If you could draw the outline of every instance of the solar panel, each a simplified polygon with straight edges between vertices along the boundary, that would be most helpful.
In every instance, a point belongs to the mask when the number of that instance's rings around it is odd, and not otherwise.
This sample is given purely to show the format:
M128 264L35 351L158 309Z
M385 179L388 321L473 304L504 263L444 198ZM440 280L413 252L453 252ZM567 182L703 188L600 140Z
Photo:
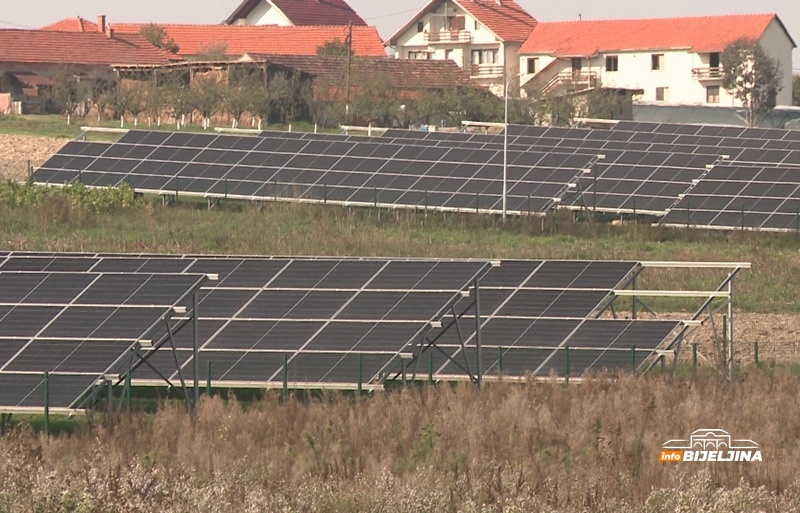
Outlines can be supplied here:
M33 174L35 183L57 184L77 179L88 186L103 186L127 183L137 191L166 194L186 194L220 198L277 200L385 207L423 208L436 210L499 213L502 209L503 158L501 150L478 147L422 146L416 141L387 142L355 137L247 137L174 134L152 136L148 133L130 132L117 143L91 151L95 156L84 156L90 143L70 143ZM542 212L552 208L574 184L591 157L576 154L549 165L543 161L544 152L537 154L512 148L508 153L507 211L514 213Z
M552 372L560 376L579 376L587 372L605 369L631 369L634 359L637 367L655 352L681 324L674 321L596 319L612 294L612 290L624 287L641 270L637 262L560 261L504 261L481 280L481 337L484 371L519 377L530 375L544 377ZM467 309L465 300L457 306L466 312L459 327L465 344L461 345L454 330L433 332L428 339L435 340L442 354L434 359L435 375L442 378L464 374L468 361L473 366L477 365L477 345L474 312ZM561 360L568 346L572 354L567 375L566 360Z
M395 364L404 348L441 316L446 307L460 298L463 290L490 267L486 261L411 260L374 259L215 257L141 255L70 256L71 266L110 273L137 270L159 273L219 274L219 280L207 283L198 294L199 310L200 368L211 362L213 375L222 375L226 383L280 383L283 377L277 376L286 357L293 375L302 375L303 382L326 386L338 385L355 387L360 376L350 371L355 355L362 354L372 365L382 361L381 368ZM172 380L179 379L170 347L149 352L147 365L139 365L133 373L134 380L156 380L160 374ZM191 334L184 331L173 337L183 378L193 375ZM12 253L3 264L13 268L30 267L32 261L41 266L54 266L60 257L41 254L21 256ZM258 379L253 378L253 362L261 362L272 367L259 367ZM363 379L367 383L377 372L367 375L372 367L362 365ZM167 333L162 328L151 335L152 340L161 340ZM124 372L127 362L120 362L114 372ZM335 363L327 369L325 361Z
M603 155L603 159L586 166L592 172L582 174L576 188L572 188L560 205L571 209L587 209L605 212L624 212L659 215L665 213L693 183L705 173L708 166L730 151L715 147L699 151L700 146L683 141L679 144L662 144L657 146L651 142L630 141L632 134L607 130L510 125L508 147L523 152L543 152L542 162L552 163L579 155L595 157ZM452 144L451 135L466 137L468 143L503 148L503 136L478 134L445 134L433 132L417 138L417 143L437 141L437 144ZM396 130L387 132L390 137L398 137L401 131Z
M87 258L72 256L61 259L56 256L44 257L14 257L7 254L0 259L0 411L15 411L44 407L45 403L56 409L72 409L81 407L80 402L96 383L132 350L157 331L163 320L171 314L174 306L185 305L204 280L205 276L137 273L109 273L87 272L91 265ZM44 373L51 373L50 392L46 400L44 391Z
M469 286L479 277L485 368L519 376L534 372L569 342L569 336L600 311L611 291L629 281L640 269L636 262L552 261L505 261L493 268L485 261L414 260L143 255L72 255L11 253L0 268L63 267L98 273L125 272L219 274L219 280L207 283L198 291L201 380L209 370L216 386L279 386L284 378L296 386L355 388L358 383L377 384L400 369L407 354L424 360L435 353L437 377L454 374L464 378L477 369L474 309L475 290ZM175 352L167 348L140 351L148 356L146 365L138 365L133 372L134 383L193 378L192 337L187 329L174 335ZM104 344L74 348L52 335L40 339L20 363L33 366L38 354L49 354L70 371L90 359L106 362L114 355ZM597 339L608 343L599 348L580 348L595 352L603 366L621 349L610 335ZM643 360L664 340L643 335L636 357ZM419 342L434 339L441 351L428 350L419 358ZM124 292L124 287L99 287L97 298ZM3 366L16 346L7 342L0 354ZM130 362L117 361L112 373L126 372ZM148 337L157 342L167 335L158 328ZM576 359L571 370L581 373L588 369L579 367ZM458 329L450 322L461 313ZM470 360L469 366L461 364L465 354Z
M752 229L774 231L800 231L800 177L795 169L785 168L733 166L717 166L695 185L660 221L660 225L726 229Z

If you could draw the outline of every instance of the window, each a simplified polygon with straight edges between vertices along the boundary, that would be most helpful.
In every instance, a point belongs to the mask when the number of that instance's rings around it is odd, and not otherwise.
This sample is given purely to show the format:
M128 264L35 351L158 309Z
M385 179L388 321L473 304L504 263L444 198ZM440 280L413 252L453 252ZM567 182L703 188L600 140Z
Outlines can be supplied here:
M407 58L413 60L431 60L431 53L426 51L409 51Z
M618 56L606 56L605 67L607 72L617 72L619 69Z
M534 74L538 72L538 58L528 58L527 61L527 73L530 74Z
M668 87L657 87L656 90L656 101L661 102L667 102L669 94L668 96L669 91Z
M651 69L654 71L658 71L663 70L664 66L664 54L651 54Z
M454 53L452 49L446 49L445 52L445 59L448 60L454 60L453 57Z
M572 58L571 63L572 71L575 72L580 72L582 67L582 58L578 57L576 58Z
M720 85L713 85L711 86L707 86L706 91L706 103L712 104L716 104L720 103Z
M481 25L480 25L479 21L475 20L474 23L474 30L479 30L481 29Z
M497 50L472 50L472 65L487 64L497 64Z
M417 24L417 31L418 33L422 33L424 30L424 23L423 21L419 21Z
M447 29L451 31L460 31L465 30L465 18L462 14L462 16L451 16L447 17Z

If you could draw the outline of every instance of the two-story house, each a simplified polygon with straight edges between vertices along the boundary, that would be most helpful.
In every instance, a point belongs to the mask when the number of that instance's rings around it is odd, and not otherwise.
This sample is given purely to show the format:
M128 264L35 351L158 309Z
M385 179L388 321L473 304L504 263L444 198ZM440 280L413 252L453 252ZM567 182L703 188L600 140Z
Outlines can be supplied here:
M698 104L728 106L741 106L739 102L722 87L721 54L728 44L741 37L757 40L769 55L778 61L783 74L783 88L777 98L777 105L791 105L792 87L792 50L797 46L776 14L757 14L661 19L654 19L548 22L539 23L522 46L519 55L523 87L530 94L547 94L568 83L581 88L601 87L644 91L638 101L671 104Z
M513 0L431 0L385 42L386 46L393 47L396 59L411 59L452 60L469 72L471 77L479 84L488 88L498 96L502 96L507 77L511 77L519 73L518 51L538 22Z
M226 24L233 25L268 25L289 26L334 25L345 26L349 24L356 26L363 26L368 25L349 5L345 0L244 0L226 20Z

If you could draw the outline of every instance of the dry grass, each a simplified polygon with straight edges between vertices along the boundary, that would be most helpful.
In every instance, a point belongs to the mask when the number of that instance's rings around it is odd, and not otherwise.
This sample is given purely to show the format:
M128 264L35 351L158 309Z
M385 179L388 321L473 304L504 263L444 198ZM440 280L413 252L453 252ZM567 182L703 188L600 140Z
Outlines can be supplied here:
M775 512L800 511L800 496L795 481L800 469L800 417L791 405L800 392L800 383L795 378L754 373L735 385L711 378L696 380L623 377L568 386L554 384L494 385L480 392L466 385L387 393L359 401L337 394L307 404L270 397L243 409L236 401L204 400L195 427L181 405L164 405L154 417L136 414L75 435L46 440L24 428L0 440L0 511L319 511L323 512L406 511L637 511L648 512L675 511ZM753 439L762 446L763 463L669 464L656 462L663 441L684 437L699 427L723 427L735 437Z

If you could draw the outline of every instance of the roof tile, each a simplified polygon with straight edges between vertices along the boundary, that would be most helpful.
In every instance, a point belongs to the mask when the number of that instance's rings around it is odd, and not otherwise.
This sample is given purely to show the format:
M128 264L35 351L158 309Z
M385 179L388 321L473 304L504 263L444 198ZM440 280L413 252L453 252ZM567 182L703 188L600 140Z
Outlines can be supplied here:
M271 0L274 5L283 12L293 25L297 26L320 25L346 25L350 23L355 26L364 26L368 24L343 0ZM233 23L236 19L245 17L261 2L266 0L245 0L228 18L227 23Z
M265 25L260 26L198 25L161 24L170 38L174 39L180 48L179 55L186 56L199 54L218 43L223 43L227 45L226 51L229 56L240 56L246 53L269 54L316 55L318 47L329 41L337 39L344 42L348 30L347 26L307 26L285 27ZM353 54L360 56L386 56L382 41L374 26L353 26ZM116 23L111 26L118 34L137 34L145 24L122 24Z
M115 64L161 64L176 60L176 56L154 47L146 39L136 34L110 37L98 32L69 32L37 30L0 29L0 61L19 63L76 64L104 66Z
M457 0L460 5L481 23L506 42L524 42L528 36L537 24L537 20L513 0Z
M688 49L694 52L718 52L723 50L727 44L741 37L759 39L776 14L754 14L679 18L553 22L543 22L538 24L520 50L520 54L546 54L565 57L572 56L588 56L600 53L623 51L667 49Z
M456 86L482 88L470 79L469 74L452 61L394 59L386 57L356 57L351 63L351 84L363 84L376 76L385 76L395 88L408 90L427 89L446 89ZM252 58L299 70L310 75L332 81L343 82L345 75L345 61L337 58L312 56L282 55L259 55L249 54Z

